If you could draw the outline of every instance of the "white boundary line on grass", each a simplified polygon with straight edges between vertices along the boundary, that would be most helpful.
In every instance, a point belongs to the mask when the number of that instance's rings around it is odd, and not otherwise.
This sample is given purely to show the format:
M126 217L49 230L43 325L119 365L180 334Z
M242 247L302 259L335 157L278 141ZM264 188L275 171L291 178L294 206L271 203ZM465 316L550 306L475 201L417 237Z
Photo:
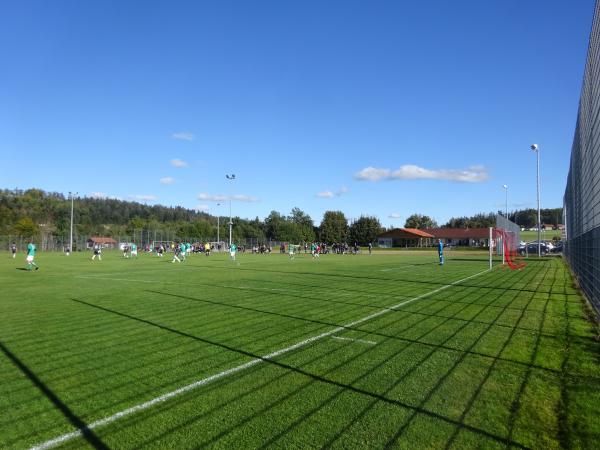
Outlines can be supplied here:
M216 380L244 370L257 364L305 346L326 337L331 336L345 329L358 325L392 311L405 305L429 296L462 282L473 278L490 271L490 268L475 274L439 288L404 301L371 314L362 318L307 339L290 346L268 354L227 370L220 372L147 401L91 423L86 426L87 431L109 424L134 413L145 410L151 407ZM49 449L83 435L83 430L79 430L67 433L34 446L29 450L40 450Z
M331 335L332 339L340 340L349 341L367 344L370 345L375 345L378 343L376 342L367 340L351 338L344 337L338 336L332 336Z

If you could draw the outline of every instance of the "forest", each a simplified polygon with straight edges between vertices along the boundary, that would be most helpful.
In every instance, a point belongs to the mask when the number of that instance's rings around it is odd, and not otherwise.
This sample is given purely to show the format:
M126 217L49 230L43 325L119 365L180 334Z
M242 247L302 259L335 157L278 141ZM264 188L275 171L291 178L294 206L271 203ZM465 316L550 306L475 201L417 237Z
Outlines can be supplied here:
M142 204L137 202L106 198L79 197L74 199L73 218L75 236L104 236L109 237L134 236L143 230L154 235L176 237L181 239L216 240L217 231L223 241L228 234L229 217L218 217L186 208ZM251 239L260 242L274 241L307 242L318 240L325 242L356 242L362 245L376 241L376 236L385 230L377 217L365 216L349 222L342 211L326 211L321 222L317 225L310 216L295 206L287 215L273 210L267 217L250 219L233 217L233 240L238 241ZM70 231L71 200L60 193L46 192L40 189L14 190L0 190L0 236L11 236L23 238L54 238L64 242ZM496 213L483 213L468 217L452 218L441 227L473 228L494 226ZM508 217L526 229L536 225L537 213L533 208L511 212ZM432 228L440 226L436 221L425 215L413 214L406 219L405 227L418 228ZM562 208L541 209L542 223L558 224L562 217Z

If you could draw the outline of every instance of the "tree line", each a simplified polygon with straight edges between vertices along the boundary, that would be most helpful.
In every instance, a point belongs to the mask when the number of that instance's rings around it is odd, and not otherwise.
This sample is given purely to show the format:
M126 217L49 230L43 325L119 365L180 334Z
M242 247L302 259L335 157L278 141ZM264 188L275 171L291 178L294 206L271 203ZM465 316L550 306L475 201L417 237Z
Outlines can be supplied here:
M440 226L436 221L428 216L419 214L414 214L408 217L404 226L408 228L426 229L439 227L444 228L483 228L494 227L496 224L496 214L505 215L504 211L499 211L496 213L479 213L472 216L453 217L444 224ZM508 214L508 219L524 228L532 228L537 226L537 210L530 208L528 209L516 210ZM562 223L562 208L551 208L547 209L540 209L541 224L550 224L554 226Z
M215 239L218 233L224 241L228 233L229 217L219 217L180 207L169 207L158 205L147 205L136 202L105 198L80 197L74 200L73 217L75 235L115 237L132 235L138 230L151 230L161 236L202 239ZM233 240L238 241L252 238L259 242L278 241L295 243L321 241L330 243L339 242L349 242L364 245L374 241L383 228L377 218L364 216L350 224L342 211L327 211L318 227L314 226L313 218L296 206L287 216L274 210L265 218L246 219L233 217ZM71 200L60 193L48 193L39 189L23 190L0 190L0 235L11 235L26 238L39 236L43 234L63 239L70 234Z
M105 198L80 197L74 200L74 231L76 235L114 237L132 235L137 230L151 230L161 235L193 238L214 239L217 235L217 223L221 238L228 236L228 218L215 216L181 207L170 207L158 205L147 205L136 202ZM319 226L315 226L313 218L296 206L286 215L274 210L265 218L246 219L233 217L233 238L237 241L253 238L259 242L278 241L297 243L319 241L330 243L339 242L357 243L363 245L376 241L377 235L386 230L376 217L363 216L349 224L342 211L326 211ZM70 233L71 200L60 193L51 193L38 189L23 190L0 190L0 235L12 235L26 238L43 234L63 238ZM481 214L468 217L453 217L441 227L464 228L490 227L495 225L496 213ZM526 228L537 225L537 210L525 209L509 213L509 219ZM405 228L435 228L439 226L435 220L425 215L413 214L405 221ZM553 225L561 222L562 208L541 209L541 222Z

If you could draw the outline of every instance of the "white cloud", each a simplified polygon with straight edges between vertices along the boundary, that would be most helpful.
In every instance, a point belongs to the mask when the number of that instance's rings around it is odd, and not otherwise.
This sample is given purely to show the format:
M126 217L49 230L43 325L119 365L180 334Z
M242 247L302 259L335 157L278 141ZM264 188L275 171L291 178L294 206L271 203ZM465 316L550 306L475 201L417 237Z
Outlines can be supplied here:
M370 181L377 181L381 179L389 178L391 171L388 169L383 169L371 167L367 167L356 173L354 177L359 180Z
M260 200L256 198L251 196L243 195L234 195L230 197L233 201L248 202L257 202Z
M334 193L330 191L324 191L316 194L317 197L322 198L330 198L334 197Z
M400 213L394 212L392 213L388 216L388 218L395 219L400 219L402 217Z
M331 198L335 196L339 197L340 196L348 192L348 188L346 187L341 187L338 191L334 192L330 191L323 191L316 194L316 197L323 198Z
M122 201L122 198L117 196L111 196L103 192L93 192L88 195L89 198L98 199L106 199L117 200Z
M195 138L194 134L190 132L176 132L178 133L173 133L171 137L176 140L178 140L193 141Z
M363 169L355 174L356 179L365 181L394 180L432 179L445 180L457 182L475 183L487 180L489 176L485 167L478 165L471 166L465 170L444 169L438 170L433 170L424 168L414 165L402 165L399 169L392 171L388 169L369 167Z
M197 204L194 209L197 211L207 211L211 208L208 205L204 204Z
M172 166L176 167L177 168L183 168L188 166L188 164L187 162L180 159L172 159L170 162Z
M138 194L134 194L136 195L129 195L128 198L134 200L147 202L145 201L152 201L157 199L158 198L154 195Z
M213 195L205 193L201 193L197 195L197 199L203 201L222 202L229 201L229 200L241 202L256 202L260 201L258 198L246 195L238 195L240 194L230 196L224 195Z
M212 195L205 193L202 193L198 194L197 199L203 201L223 202L229 199L228 198L228 197L224 195Z
M160 183L161 184L166 185L170 185L174 183L175 182L174 178L170 177L164 177L159 179Z

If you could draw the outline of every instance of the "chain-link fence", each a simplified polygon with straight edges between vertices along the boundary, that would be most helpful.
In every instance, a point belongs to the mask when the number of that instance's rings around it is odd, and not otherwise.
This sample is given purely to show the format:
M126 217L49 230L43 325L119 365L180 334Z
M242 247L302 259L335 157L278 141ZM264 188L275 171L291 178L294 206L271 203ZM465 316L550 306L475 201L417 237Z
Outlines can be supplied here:
M566 242L564 254L582 289L600 315L600 63L600 1L597 0L590 39L576 126L572 148L569 173L564 198L564 217L566 228Z

